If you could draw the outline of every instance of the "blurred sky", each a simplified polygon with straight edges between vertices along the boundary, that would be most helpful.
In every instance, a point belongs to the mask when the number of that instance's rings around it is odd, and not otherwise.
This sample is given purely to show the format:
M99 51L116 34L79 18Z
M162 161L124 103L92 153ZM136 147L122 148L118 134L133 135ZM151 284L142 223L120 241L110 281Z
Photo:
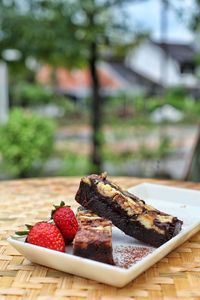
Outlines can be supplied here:
M169 1L172 5L168 12L168 31L167 40L174 41L184 42L188 42L193 40L193 35L191 31L187 27L187 20L191 13L194 8L194 0L172 0ZM156 39L160 39L160 22L161 0L147 0L142 2L138 1L137 3L130 4L128 8L128 12L133 21L140 24L144 28L150 30L152 33L152 37ZM180 18L175 11L179 11L184 10L184 18Z

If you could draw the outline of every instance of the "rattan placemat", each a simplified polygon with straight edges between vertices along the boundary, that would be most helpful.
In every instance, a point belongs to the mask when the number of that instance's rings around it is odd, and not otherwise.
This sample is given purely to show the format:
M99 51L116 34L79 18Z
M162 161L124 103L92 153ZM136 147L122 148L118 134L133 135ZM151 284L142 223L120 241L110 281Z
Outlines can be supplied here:
M141 299L162 299L166 300L181 299L200 299L200 233L197 234L181 246L172 252L132 282L123 288L116 288L78 277L31 263L22 256L13 248L7 243L6 239L16 231L23 228L23 224L28 223L33 223L43 219L47 219L53 204L58 203L63 200L76 209L76 204L74 200L74 195L78 187L79 178L67 178L60 178L0 182L0 300L16 300L27 299L48 300L52 299L56 300L95 299L101 300L116 299ZM114 180L125 188L143 182L159 182L155 180L152 180L120 177ZM191 188L200 189L200 184L168 181L161 181L159 183Z

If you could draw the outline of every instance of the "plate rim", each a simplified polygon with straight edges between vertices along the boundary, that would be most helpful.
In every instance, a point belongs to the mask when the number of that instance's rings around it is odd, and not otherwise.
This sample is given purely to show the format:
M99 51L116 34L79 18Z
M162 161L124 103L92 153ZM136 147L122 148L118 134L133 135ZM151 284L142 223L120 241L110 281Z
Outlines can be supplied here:
M127 188L127 192L128 191L137 187L144 187L142 186L147 187L145 186L150 187L150 186L155 187L167 189L171 189L182 192L185 191L191 193L196 193L200 195L200 188L199 190L197 189L182 187L171 185L159 183L145 182L140 183L135 185L133 185Z

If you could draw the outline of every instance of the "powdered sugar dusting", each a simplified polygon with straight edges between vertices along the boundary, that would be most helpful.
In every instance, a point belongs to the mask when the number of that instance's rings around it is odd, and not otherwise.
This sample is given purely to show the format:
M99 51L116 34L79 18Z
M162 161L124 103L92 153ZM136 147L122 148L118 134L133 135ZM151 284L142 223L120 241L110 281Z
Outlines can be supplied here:
M139 261L143 258L149 254L153 252L154 248L151 247L139 246L123 245L119 245L114 247L113 252L114 261L116 266L121 267L127 269L131 267L134 264Z

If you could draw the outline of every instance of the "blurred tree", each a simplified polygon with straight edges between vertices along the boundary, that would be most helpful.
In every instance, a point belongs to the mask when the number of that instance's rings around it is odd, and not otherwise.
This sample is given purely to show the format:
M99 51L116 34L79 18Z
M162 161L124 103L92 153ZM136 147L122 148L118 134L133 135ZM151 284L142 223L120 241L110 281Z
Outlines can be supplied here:
M199 124L198 135L193 150L190 163L187 171L185 179L187 180L196 181L200 182L200 126ZM199 66L200 64L200 0L194 0L193 6L194 4L193 12L191 15L189 24L191 29L195 32L195 44L197 51L198 49L198 53L196 56L196 60Z
M91 163L94 168L90 171L100 172L102 164L101 154L102 138L101 132L102 114L102 100L100 92L100 86L97 68L97 63L102 54L111 55L122 55L128 48L133 46L138 39L134 39L136 32L132 30L128 23L128 18L122 13L124 5L137 0L63 0L11 0L0 0L0 53L3 54L3 50L14 47L21 52L21 60L14 64L15 68L25 66L27 59L31 59L41 63L47 63L53 66L60 66L77 67L88 66L91 74L92 99L91 108L92 144Z
M195 143L193 151L188 165L188 169L186 171L186 175L184 179L186 180L200 182L200 123L199 125L198 132Z
M190 27L193 31L200 30L200 0L193 0L193 8L190 12L191 15L189 16L189 20L190 22L189 23ZM188 15L188 11L184 11L183 10L182 15L186 16Z

